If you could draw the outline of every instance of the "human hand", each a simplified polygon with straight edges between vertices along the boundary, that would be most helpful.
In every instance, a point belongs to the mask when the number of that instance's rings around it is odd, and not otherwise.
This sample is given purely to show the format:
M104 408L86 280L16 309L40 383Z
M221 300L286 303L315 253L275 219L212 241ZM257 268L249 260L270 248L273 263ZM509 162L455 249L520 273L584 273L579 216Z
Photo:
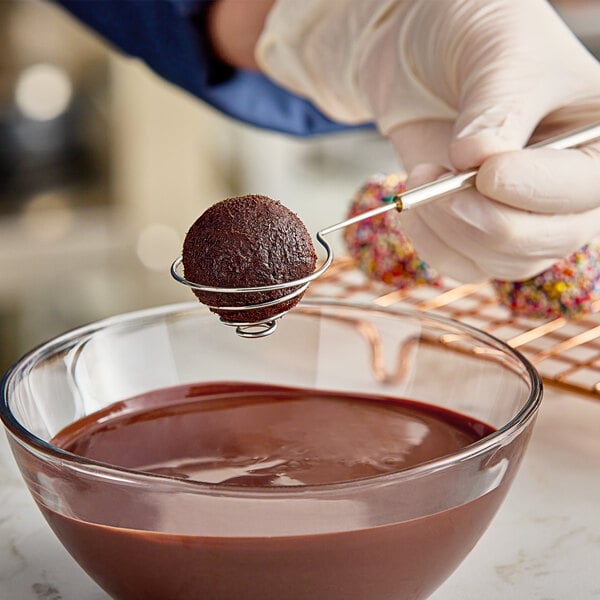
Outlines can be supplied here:
M442 273L466 282L491 277L516 280L534 276L600 233L600 145L592 145L580 150L520 150L530 141L600 119L600 67L544 0L371 0L347 0L335 2L328 0L277 0L257 47L257 60L265 72L286 87L307 96L332 118L351 123L372 119L393 142L409 175L409 186L419 185L447 172L480 166L476 190L468 190L404 214L405 229L422 258Z
M597 236L600 231L600 159L599 144L584 148L564 150L534 149L501 152L483 160L476 179L476 188L467 189L401 214L403 229L417 250L420 257L439 272L462 282L473 282L489 278L520 282L545 271ZM447 154L454 138L451 122L429 120L403 125L392 132L391 137L410 166L407 189L427 183L447 174L451 169ZM549 118L536 132L542 140L556 133ZM578 116L572 115L572 129L581 124Z

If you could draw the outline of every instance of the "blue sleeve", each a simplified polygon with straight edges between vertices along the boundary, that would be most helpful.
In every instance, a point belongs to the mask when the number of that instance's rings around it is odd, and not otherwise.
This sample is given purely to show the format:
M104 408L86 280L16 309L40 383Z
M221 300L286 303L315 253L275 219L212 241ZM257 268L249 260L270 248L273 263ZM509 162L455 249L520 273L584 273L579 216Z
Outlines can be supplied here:
M226 115L258 127L300 136L305 136L351 129L345 125L331 121L320 112L309 102L286 91L259 73L232 69L224 65L214 56L204 35L203 17L211 0L57 0L61 5L123 52L142 60L161 77L186 90Z

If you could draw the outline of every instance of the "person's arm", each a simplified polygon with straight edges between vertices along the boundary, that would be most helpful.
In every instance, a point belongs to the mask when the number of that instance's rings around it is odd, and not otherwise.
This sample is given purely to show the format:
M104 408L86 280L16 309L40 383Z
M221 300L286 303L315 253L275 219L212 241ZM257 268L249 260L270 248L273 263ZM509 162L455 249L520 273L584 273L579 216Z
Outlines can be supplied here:
M93 0L56 0L59 4L125 54L141 59L156 73L169 82L187 91L226 115L255 126L298 136L306 136L347 130L348 126L324 116L311 102L288 91L252 68L252 53L248 49L262 26L267 0ZM253 16L241 13L247 9L252 9ZM214 33L214 42L209 40L209 30Z
M257 71L259 67L255 59L255 48L260 35L264 27L267 16L273 5L275 0L215 0L207 10L206 21L206 29L209 42L217 57L225 63L233 67Z

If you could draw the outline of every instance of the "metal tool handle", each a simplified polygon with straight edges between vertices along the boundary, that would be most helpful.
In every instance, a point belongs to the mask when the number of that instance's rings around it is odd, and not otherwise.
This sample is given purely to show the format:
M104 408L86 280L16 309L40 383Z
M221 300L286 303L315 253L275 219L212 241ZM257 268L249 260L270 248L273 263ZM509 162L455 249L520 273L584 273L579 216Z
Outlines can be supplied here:
M473 186L477 175L477 169L458 174L450 174L435 181L404 192L393 198L393 201L375 209L362 213L344 221L323 229L320 233L324 235L388 211L394 209L402 212L425 203ZM573 148L583 144L591 142L600 138L600 122L551 138L542 141L527 147L530 148L543 148L562 149Z

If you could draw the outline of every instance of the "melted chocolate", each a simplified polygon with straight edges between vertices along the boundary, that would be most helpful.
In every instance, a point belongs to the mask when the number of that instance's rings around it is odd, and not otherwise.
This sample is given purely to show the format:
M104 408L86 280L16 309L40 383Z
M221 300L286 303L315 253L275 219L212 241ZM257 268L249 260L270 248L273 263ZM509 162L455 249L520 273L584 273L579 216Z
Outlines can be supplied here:
M494 431L487 425L446 410L410 401L267 386L226 383L175 387L127 400L77 421L56 435L53 443L72 452L116 465L205 482L248 487L294 486L358 479L398 471L460 449ZM40 505L46 518L73 556L114 598L122 600L195 600L202 597L213 600L381 600L425 598L446 578L476 542L503 498L504 484L487 494L452 509L390 525L307 535L277 535L239 536L234 529L219 537L201 532L207 528L202 518L196 522L182 509L181 518L189 519L185 535L173 532L157 514L145 508L143 492L135 511L141 515L148 510L147 526L132 529L122 501L81 488L81 513L93 517L68 517Z
M487 425L443 409L412 402L310 391L295 389L245 385L242 391L236 383L176 388L153 396L142 396L114 405L72 424L53 439L54 444L76 454L114 465L209 483L261 486L287 486L342 482L396 471L437 458L471 444L492 431Z

